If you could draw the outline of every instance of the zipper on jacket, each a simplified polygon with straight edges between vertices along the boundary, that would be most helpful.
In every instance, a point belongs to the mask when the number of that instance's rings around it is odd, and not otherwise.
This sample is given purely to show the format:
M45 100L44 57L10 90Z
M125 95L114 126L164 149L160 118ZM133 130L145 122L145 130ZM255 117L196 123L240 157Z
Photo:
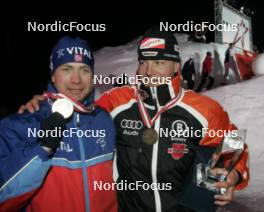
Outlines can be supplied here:
M76 124L79 129L80 126L80 118L79 114L77 114L76 119Z
M155 106L157 110L157 112L160 108L160 106L157 93L157 88L155 87L150 87L151 94L155 104Z
M157 176L157 172L158 154L159 137L158 135L158 139L157 141L153 146L152 155L151 166L151 170L152 182L157 185L157 187L154 191L154 196L155 202L156 212L161 212L161 201L159 191L157 188L159 187L157 183L158 183ZM150 87L151 92L153 99L155 103L155 107L157 108L157 111L159 111L161 107L160 107L158 99L156 87ZM154 128L158 134L159 135L160 121L160 115L155 122L154 124Z
M90 201L89 196L88 179L87 168L85 162L85 151L82 139L81 137L77 137L78 139L80 153L82 164L82 172L84 188L85 196L85 204L86 212L90 212ZM80 126L80 117L78 113L74 113L74 121L77 129L79 130Z

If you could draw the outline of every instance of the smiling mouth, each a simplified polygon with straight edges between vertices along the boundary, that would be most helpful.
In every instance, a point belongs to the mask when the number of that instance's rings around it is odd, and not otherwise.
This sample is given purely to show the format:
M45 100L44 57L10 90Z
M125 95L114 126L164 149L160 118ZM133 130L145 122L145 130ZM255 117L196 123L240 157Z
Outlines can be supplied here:
M82 92L83 89L68 89L69 92L74 93L78 93Z

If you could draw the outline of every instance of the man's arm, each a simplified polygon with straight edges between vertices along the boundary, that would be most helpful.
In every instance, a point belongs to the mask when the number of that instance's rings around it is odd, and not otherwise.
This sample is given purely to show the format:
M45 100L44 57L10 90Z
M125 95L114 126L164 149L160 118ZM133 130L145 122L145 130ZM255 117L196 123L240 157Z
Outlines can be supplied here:
M134 96L135 91L129 86L122 86L124 87L120 87L114 88L109 91L103 93L100 98L96 101L96 105L102 108L111 114L114 110L123 105L127 104Z
M222 182L216 183L216 187L220 188L223 187L227 188L226 194L222 195L215 195L216 202L215 203L219 205L224 205L229 203L233 199L234 191L236 190L245 188L248 184L249 179L248 158L248 148L245 144L244 150L233 170L228 176L226 182ZM213 104L213 109L210 113L208 125L208 130L212 130L216 132L226 132L237 129L230 121L228 115L218 103ZM216 146L220 144L223 140L223 136L218 136L210 137L208 133L200 142L201 145ZM217 168L213 172L220 174L227 174L226 170ZM230 155L225 157L224 158L224 163L226 167L230 163Z
M29 129L33 130L33 126L37 127L39 123L32 117L28 117L24 119L17 115L10 118L10 117L0 122L0 211L16 211L24 207L32 196L33 196L43 183L51 164L50 158L56 150L62 137L53 137L48 135L45 137L39 138L31 137L27 134ZM65 123L65 119L60 114L54 113L47 118L42 120L40 124L40 129L45 130L52 130L56 127L64 127Z
M39 110L40 104L45 99L44 95L34 95L32 99L28 101L25 105L21 105L18 111L19 114L21 114L27 111L31 113L33 113ZM111 97L111 93L109 92L104 92L99 99L95 102L97 106L98 106L109 112L113 109L113 100Z
M112 110L121 104L125 103L125 102L129 101L134 94L134 90L130 87L126 86L121 88L120 87L111 89L112 90L103 93L99 99L95 101L95 104L110 113ZM41 102L45 100L45 99L44 95L34 95L32 99L28 101L25 105L21 105L18 111L19 115L26 111L33 113L39 110L40 104Z
M43 150L41 146L37 142L29 143L25 142L19 135L19 129L15 127L22 127L8 119L0 122L0 211L17 211L25 206L29 200L35 193L42 183L49 169L51 164L49 158L49 154Z
M28 101L25 105L21 105L18 111L19 114L21 114L26 110L30 112L30 113L34 113L34 112L39 110L39 106L40 102L45 100L45 99L44 95L34 95L32 99Z
M249 177L248 159L249 155L247 143L246 145L245 143L244 150L234 168L239 174L240 179L238 183L234 187L238 190L245 188L248 185ZM229 122L229 118L226 112L224 112L221 107L221 111L218 111L217 116L222 117L220 118L215 117L209 124L208 130L212 130L215 132L226 132L238 129L235 126ZM215 146L219 145L222 140L223 140L223 136L217 137L219 136L210 137L208 133L201 141L200 144L202 145ZM224 156L224 162L225 166L227 166L231 159L229 154L228 156Z
M114 106L113 101L111 101L111 97L109 92L104 92L100 97L95 103L95 104L103 109L108 112L111 112L112 111Z

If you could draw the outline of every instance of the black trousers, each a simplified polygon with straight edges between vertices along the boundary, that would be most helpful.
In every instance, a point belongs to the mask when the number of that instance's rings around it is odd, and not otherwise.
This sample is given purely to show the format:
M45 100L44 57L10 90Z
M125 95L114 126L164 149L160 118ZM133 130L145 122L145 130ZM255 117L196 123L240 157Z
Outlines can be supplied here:
M196 90L196 92L200 92L202 89L204 85L207 81L208 78L209 81L207 86L207 90L211 89L211 88L214 83L214 78L212 76L208 76L208 73L202 72L202 78L200 84Z

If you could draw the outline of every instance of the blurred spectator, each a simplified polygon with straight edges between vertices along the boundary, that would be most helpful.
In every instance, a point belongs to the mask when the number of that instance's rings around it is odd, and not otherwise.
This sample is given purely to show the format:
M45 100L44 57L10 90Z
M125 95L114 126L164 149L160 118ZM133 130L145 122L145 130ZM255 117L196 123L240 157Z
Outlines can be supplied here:
M209 90L212 86L214 82L214 78L212 76L212 63L213 65L212 53L208 51L205 58L203 62L202 69L202 78L200 84L197 89L196 92L200 92L202 89L204 85L207 81L208 80L207 90Z
M194 60L192 55L189 60L184 63L182 71L182 76L185 84L187 84L188 89L193 89L195 82L196 73L194 65Z
M239 74L234 57L234 51L233 53L234 43L230 43L227 50L226 49L225 56L224 64L225 66L225 71L222 83L222 85L225 85L227 81L227 77L229 74L229 70L230 68L233 72L235 76L235 78L237 82L241 82L241 80Z

